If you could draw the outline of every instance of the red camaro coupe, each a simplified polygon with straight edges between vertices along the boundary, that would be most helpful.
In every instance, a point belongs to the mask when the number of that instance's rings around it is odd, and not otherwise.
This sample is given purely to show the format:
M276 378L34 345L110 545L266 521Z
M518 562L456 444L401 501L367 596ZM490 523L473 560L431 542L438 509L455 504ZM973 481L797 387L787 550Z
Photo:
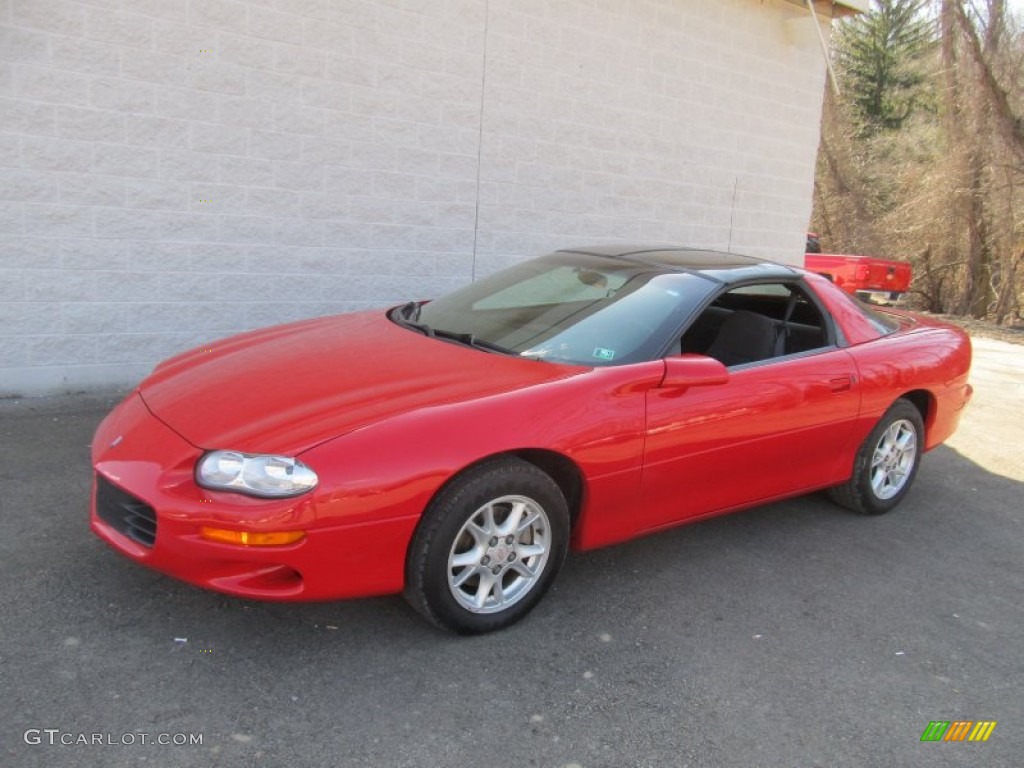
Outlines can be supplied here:
M165 361L103 421L94 438L92 530L115 549L145 565L200 586L243 597L280 600L321 600L403 592L411 604L434 624L465 634L498 629L522 617L542 598L570 548L591 549L723 513L825 488L839 504L866 515L887 512L908 493L923 453L950 437L969 398L970 339L958 329L901 312L869 310L817 274L734 254L676 248L604 247L565 250L512 267L434 301L299 322L235 336Z

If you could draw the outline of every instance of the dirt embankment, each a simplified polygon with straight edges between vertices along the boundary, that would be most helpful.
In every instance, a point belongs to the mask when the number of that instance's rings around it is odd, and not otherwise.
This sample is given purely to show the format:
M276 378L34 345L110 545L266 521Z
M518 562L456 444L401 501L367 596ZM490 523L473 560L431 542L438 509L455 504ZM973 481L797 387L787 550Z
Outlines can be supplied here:
M1015 344L1024 345L1024 326L1020 325L1006 326L1001 326L991 322L977 319L947 315L919 312L919 314L937 318L964 328L970 335L975 336L1000 340Z

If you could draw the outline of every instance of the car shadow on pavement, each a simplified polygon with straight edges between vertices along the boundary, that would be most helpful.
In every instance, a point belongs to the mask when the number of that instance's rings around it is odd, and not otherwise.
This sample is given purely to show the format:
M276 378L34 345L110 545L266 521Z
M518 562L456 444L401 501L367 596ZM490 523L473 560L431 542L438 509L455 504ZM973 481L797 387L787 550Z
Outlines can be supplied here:
M496 737L515 744L543 738L554 764L579 762L583 743L625 760L620 741L632 743L631 761L666 764L695 745L722 764L755 764L762 748L780 765L800 760L796 742L828 746L833 732L860 728L875 739L855 764L879 764L879 755L902 755L901 746L876 728L880 705L895 733L924 728L929 718L1000 716L1019 704L1013 681L1023 679L1021 482L989 472L948 447L926 456L914 487L900 507L882 518L854 516L815 494L683 527L606 549L571 555L550 594L524 622L492 635L460 639L432 628L396 597L318 604L263 604L210 593L147 570L115 554L88 532L86 514L89 477L87 442L105 407L91 409L3 413L0 457L5 488L0 500L0 597L5 607L0 653L6 684L0 714L11 733L55 723L92 729L205 730L220 751L219 764L246 764L255 748L271 763L297 753L318 760L314 745L327 744L352 758L332 764L419 763L396 745L443 754L445 764L468 760L479 748L478 736L465 727L466 712L487 712ZM15 745L0 762L20 763L58 765L51 753L27 753ZM748 754L731 742L741 721L748 739L758 739ZM211 765L205 750L175 764ZM525 746L506 755L525 764L533 755Z

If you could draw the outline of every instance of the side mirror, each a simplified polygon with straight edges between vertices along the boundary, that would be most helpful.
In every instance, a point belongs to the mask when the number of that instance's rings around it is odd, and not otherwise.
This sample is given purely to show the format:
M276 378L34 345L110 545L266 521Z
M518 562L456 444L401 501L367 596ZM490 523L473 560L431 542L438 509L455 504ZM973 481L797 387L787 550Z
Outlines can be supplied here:
M675 388L699 386L719 385L727 383L729 379L729 373L726 367L718 360L700 354L684 354L665 358L665 375L661 384L661 388Z

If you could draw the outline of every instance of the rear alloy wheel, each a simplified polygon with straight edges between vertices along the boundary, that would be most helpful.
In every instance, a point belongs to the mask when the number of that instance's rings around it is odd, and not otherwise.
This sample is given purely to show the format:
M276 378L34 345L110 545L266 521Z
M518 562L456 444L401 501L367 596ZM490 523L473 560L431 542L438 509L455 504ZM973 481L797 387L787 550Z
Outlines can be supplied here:
M465 635L500 629L520 619L535 606L554 579L566 554L569 530L567 505L559 488L549 476L533 465L517 459L500 459L474 467L450 483L429 506L414 537L407 562L406 599L436 625Z
M904 399L899 399L886 412L861 446L856 457L852 478L845 484L829 490L831 498L841 505L861 514L872 515L883 514L897 505L908 492L916 474L923 449L924 428L921 415L916 406Z

